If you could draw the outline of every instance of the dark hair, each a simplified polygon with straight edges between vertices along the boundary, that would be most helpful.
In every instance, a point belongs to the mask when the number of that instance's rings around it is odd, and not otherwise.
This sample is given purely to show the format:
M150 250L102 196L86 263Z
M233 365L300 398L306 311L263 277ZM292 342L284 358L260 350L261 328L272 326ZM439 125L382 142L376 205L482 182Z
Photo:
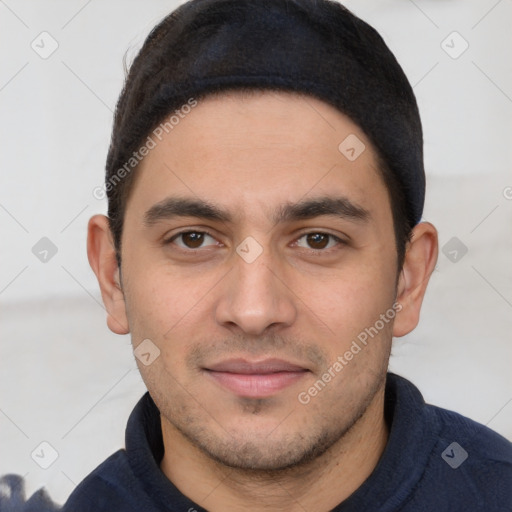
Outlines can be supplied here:
M396 59L375 30L338 3L328 0L193 0L184 4L161 21L150 33L130 69L117 105L106 167L106 190L108 198L108 215L119 267L121 263L121 242L126 204L132 189L138 163L141 159L139 151L155 130L175 109L207 96L233 90L284 90L310 94L333 105L360 126L371 141L391 203L398 258L398 270L402 267L406 245L413 227L419 220L423 208L425 179L423 170L422 129L416 102L412 89Z

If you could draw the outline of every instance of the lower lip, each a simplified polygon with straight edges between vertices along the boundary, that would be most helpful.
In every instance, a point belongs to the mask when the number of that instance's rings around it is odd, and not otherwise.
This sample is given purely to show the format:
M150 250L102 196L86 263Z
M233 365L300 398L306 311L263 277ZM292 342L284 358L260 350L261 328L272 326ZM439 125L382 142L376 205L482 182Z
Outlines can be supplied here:
M265 374L239 374L226 372L208 371L207 373L223 387L240 396L254 398L262 398L271 396L296 382L305 376L308 371L287 372L280 372Z

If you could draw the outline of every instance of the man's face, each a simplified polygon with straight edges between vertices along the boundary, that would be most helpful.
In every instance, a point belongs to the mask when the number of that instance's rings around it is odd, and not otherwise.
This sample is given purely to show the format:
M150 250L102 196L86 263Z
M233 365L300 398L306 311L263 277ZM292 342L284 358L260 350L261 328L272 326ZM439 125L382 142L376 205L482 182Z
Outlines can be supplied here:
M134 347L148 338L161 352L152 364L138 366L167 429L178 431L209 456L233 467L275 469L297 464L326 450L354 424L382 389L391 345L392 309L396 294L396 252L390 201L376 166L373 149L362 131L345 116L321 101L292 94L267 92L245 98L232 94L200 101L157 145L142 162L127 204L122 242L122 281L128 321ZM337 148L352 133L367 147L354 161L349 147L344 154ZM189 203L206 203L226 215L221 219L190 207Z

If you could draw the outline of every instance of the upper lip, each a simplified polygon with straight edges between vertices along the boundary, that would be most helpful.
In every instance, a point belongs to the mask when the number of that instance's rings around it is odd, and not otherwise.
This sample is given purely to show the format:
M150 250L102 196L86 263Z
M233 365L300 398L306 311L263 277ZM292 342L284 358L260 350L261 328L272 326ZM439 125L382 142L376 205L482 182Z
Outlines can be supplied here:
M211 371L241 374L267 374L281 372L290 372L307 371L307 369L301 366L279 359L272 358L258 361L249 361L245 359L231 359L220 362L204 368Z

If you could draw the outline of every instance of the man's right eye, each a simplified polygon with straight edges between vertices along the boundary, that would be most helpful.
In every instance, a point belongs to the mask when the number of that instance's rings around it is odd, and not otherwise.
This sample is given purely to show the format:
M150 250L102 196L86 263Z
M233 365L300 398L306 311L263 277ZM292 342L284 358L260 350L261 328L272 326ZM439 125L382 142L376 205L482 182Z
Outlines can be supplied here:
M183 231L174 235L170 239L165 242L167 244L171 243L175 243L179 247L183 249L198 249L204 247L204 242L210 239L214 242L206 245L214 245L218 242L209 233L200 231Z

